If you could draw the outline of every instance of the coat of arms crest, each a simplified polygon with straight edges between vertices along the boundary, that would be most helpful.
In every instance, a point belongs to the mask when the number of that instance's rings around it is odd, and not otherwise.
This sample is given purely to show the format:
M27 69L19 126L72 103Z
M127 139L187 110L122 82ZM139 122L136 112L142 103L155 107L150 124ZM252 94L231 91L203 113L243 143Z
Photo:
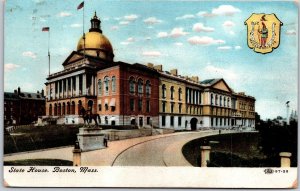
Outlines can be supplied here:
M275 49L279 46L280 42L280 30L283 23L277 18L275 14L258 14L254 13L245 21L245 25L247 25L247 36L248 46L256 52L264 54L272 52L274 48Z

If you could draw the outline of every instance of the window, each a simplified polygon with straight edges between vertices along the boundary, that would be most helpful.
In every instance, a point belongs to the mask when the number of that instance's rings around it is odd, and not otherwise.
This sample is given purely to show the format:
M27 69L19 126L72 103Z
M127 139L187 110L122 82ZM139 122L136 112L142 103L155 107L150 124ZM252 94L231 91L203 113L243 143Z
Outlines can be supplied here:
M134 111L134 99L130 99L130 110L133 111Z
M146 95L150 95L151 93L151 85L149 80L147 80L146 83Z
M138 82L138 93L141 94L143 93L143 83L142 79L139 79Z
M101 104L98 104L98 110L101 111L102 109Z
M139 99L138 102L138 110L141 111L142 111L142 99Z
M166 102L162 102L162 112L165 112L166 110Z
M162 86L162 98L166 98L166 85L164 83Z
M215 125L214 124L213 121L214 123L214 118L211 118L211 126Z
M150 125L150 117L147 117L147 125Z
M222 106L222 96L220 96L220 106Z
M131 77L129 81L130 89L130 93L135 93L135 81L133 77Z
M226 98L224 96L224 101L223 102L225 108L226 106Z
M181 126L182 121L181 123L181 117L178 117L178 126Z
M105 110L107 111L109 108L107 102L105 105Z
M102 95L102 84L101 80L98 80L98 95Z
M182 111L182 104L180 102L179 107L179 113L183 112Z
M174 103L171 103L171 113L175 112L174 111Z
M171 86L170 90L171 92L171 97L170 97L172 101L174 98L174 86Z
M115 92L116 90L116 78L114 75L112 78L112 92Z
M105 124L108 125L108 117L106 115L105 120Z
M109 79L110 78L106 77L104 79L104 89L106 94L108 94L109 90Z
M166 124L165 116L162 116L162 126L165 126Z
M211 105L213 105L213 94L211 94Z
M182 98L181 97L182 93L182 89L180 87L178 90L178 99L180 102Z
M150 112L150 102L151 101L147 100L146 105L146 112Z
M215 99L215 105L218 105L218 96L216 94Z
M170 119L170 125L173 126L174 126L174 116L171 116Z

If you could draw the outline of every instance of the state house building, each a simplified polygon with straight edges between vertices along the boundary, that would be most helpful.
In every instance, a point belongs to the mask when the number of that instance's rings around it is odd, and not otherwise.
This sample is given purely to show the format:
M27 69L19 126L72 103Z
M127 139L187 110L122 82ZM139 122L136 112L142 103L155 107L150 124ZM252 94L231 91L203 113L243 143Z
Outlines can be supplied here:
M223 79L211 79L202 81L196 76L189 77L179 75L176 68L168 72L163 70L163 66L150 64L145 65L136 63L132 64L121 62L114 62L114 57L113 48L110 42L103 34L100 26L101 22L95 14L91 21L91 27L85 35L79 39L77 50L72 52L62 64L64 68L62 71L49 75L46 84L46 115L42 118L49 123L66 124L78 124L83 123L80 113L81 108L91 109L93 113L98 113L100 116L100 125L124 126L133 125L139 127L155 127L193 130L211 128L228 128L235 127L254 128L255 124L255 98L241 93L235 93Z

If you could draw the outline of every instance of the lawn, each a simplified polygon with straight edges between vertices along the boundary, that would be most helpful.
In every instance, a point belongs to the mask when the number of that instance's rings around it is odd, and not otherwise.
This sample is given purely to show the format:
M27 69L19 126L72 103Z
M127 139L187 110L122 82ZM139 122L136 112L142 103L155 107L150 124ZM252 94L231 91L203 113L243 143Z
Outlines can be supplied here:
M77 138L77 133L80 131L78 126L62 126L52 125L54 126L33 127L35 126L29 127L23 127L18 129L14 131L11 135L7 134L4 135L4 154L19 152L29 151L33 150L50 148L63 146L74 145Z

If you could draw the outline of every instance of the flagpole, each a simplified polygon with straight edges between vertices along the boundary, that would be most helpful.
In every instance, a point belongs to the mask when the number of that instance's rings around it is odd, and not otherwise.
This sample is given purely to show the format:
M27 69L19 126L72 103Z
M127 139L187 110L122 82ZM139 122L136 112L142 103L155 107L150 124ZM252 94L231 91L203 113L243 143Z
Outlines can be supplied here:
M84 26L84 22L85 10L85 6L84 4L83 7L83 33L84 47L84 63L85 61L85 37ZM85 4L84 1L82 2Z
M50 47L49 49L50 45L49 46L50 42L50 29L49 27L48 36L48 59L49 73L49 77L50 75Z

